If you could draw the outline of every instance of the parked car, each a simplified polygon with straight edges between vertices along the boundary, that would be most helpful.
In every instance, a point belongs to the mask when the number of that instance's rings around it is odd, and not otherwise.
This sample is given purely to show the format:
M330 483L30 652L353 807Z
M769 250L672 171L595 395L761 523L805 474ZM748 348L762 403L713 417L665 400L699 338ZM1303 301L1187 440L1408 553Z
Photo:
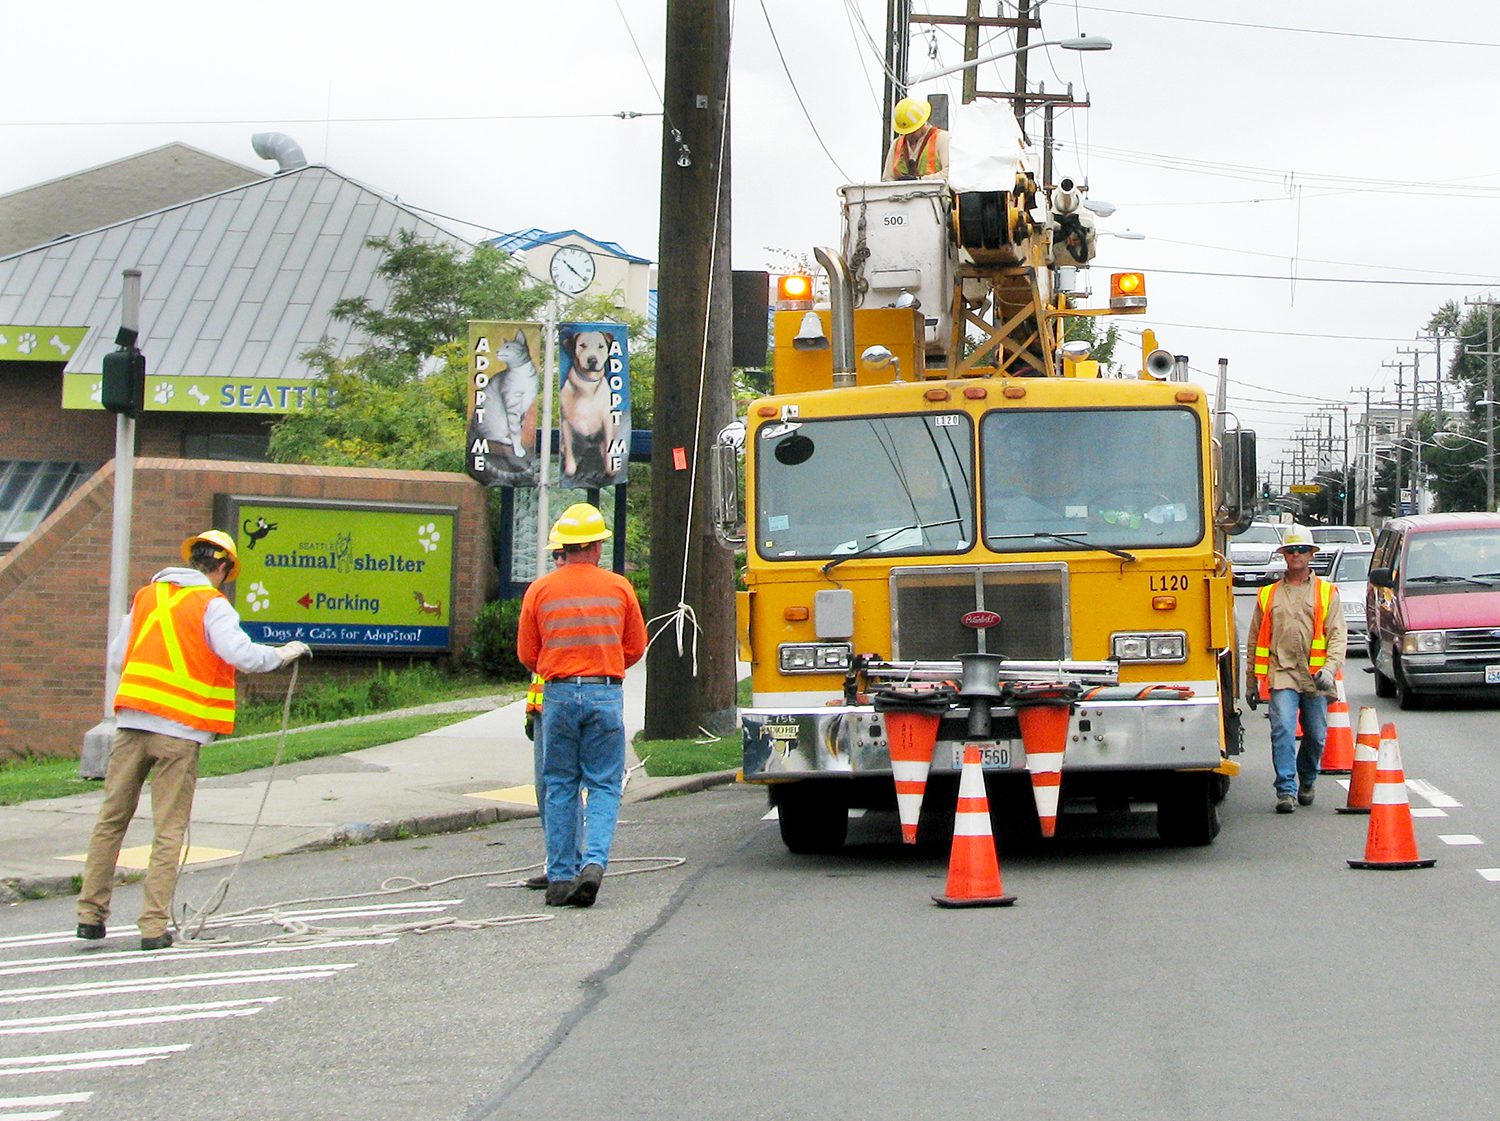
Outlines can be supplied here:
M1345 545L1358 545L1361 541L1356 527L1339 525L1309 527L1315 545L1320 546L1311 561L1311 568L1317 574L1326 576L1338 549Z
M1347 633L1348 654L1365 654L1368 636L1366 615L1367 579L1374 547L1361 545L1344 545L1337 550L1327 578L1337 584Z
M1245 531L1229 540L1228 547L1232 570L1232 581L1235 586L1259 586L1279 579L1285 570L1285 561L1276 551L1282 542L1282 527L1275 523L1254 521Z
M1368 578L1366 599L1367 643L1374 668L1376 696L1395 696L1403 709L1417 708L1428 694L1444 692L1476 692L1500 698L1500 513L1450 513L1404 517L1389 521L1377 537Z
M1361 542L1365 544L1373 546L1375 540L1373 531L1369 527L1363 526L1356 526L1355 528Z

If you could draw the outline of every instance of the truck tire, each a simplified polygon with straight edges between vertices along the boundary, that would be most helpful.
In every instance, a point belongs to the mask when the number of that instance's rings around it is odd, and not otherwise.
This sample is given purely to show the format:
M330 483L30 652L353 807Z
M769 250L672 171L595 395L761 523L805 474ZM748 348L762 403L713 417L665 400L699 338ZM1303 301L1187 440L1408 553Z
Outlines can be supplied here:
M1220 799L1215 797L1224 785L1215 781L1222 777L1212 773L1184 773L1167 777L1159 791L1157 827L1159 837L1165 844L1184 847L1209 845L1221 829Z
M842 848L847 834L848 816L847 796L838 784L833 782L800 781L778 784L771 787L772 800L778 811L778 822L782 840L789 852L799 855L818 855L836 853Z

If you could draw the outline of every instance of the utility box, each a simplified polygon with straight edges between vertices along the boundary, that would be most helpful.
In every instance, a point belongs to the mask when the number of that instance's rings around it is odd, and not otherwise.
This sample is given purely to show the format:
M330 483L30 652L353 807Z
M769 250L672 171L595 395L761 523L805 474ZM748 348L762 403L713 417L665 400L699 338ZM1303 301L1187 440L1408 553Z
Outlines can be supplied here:
M843 220L843 257L849 265L855 289L855 307L865 309L900 307L904 292L917 300L923 320L926 351L929 358L944 356L949 342L956 256L948 231L953 196L942 179L849 184L840 189Z

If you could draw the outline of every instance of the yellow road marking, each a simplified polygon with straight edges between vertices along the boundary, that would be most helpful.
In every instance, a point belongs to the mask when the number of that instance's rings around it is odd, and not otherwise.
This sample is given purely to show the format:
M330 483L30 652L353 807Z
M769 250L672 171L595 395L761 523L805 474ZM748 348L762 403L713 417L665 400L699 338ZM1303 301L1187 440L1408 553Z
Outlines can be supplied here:
M536 806L537 802L536 788L530 784L471 793L466 796L498 802Z
M190 847L181 863L186 864L206 863L238 856L240 850L229 850L195 845ZM133 870L145 870L149 866L151 845L142 845L129 848L122 848L117 859L117 867ZM86 861L86 854L74 854L57 857L59 859L82 863Z

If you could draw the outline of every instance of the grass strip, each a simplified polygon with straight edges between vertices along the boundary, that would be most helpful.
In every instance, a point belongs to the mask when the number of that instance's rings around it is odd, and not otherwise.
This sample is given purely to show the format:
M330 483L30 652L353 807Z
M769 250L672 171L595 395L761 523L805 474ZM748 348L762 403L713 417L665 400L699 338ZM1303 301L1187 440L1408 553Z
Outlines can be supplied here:
M645 764L645 772L652 777L674 777L738 769L741 764L741 742L739 736L731 736L706 744L701 744L692 739L638 741L633 746L635 753Z
M363 749L404 740L474 716L471 711L411 715L336 727L288 732L283 764ZM78 778L78 760L68 757L23 760L0 766L0 806L102 790L102 783ZM210 743L200 757L199 777L234 774L270 766L275 759L279 733L271 733Z

